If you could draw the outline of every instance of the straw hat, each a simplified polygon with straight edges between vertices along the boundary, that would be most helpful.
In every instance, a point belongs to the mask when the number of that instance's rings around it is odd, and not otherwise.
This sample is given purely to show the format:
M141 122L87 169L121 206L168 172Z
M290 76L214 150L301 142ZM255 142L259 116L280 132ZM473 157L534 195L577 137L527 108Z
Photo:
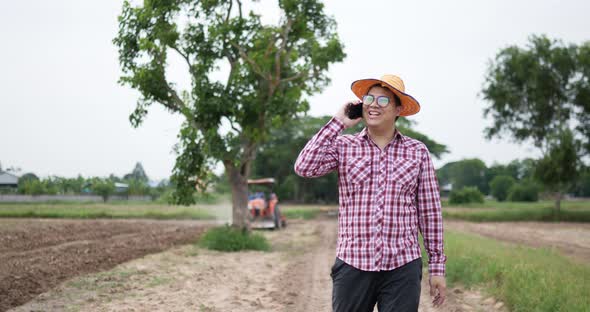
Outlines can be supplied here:
M375 85L379 85L392 91L400 98L402 107L399 116L409 116L418 113L420 109L420 105L417 100L408 94L405 93L405 87L401 78L397 76L389 74L385 74L379 79L363 79L354 81L351 86L353 92L360 100L365 95L366 95L370 88Z

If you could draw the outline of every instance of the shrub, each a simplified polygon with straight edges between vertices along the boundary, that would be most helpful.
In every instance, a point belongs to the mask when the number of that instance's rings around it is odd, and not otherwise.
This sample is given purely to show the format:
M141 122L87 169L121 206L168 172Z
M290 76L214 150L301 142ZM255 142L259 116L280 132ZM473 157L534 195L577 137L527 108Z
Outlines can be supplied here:
M534 202L538 201L538 195L539 189L534 183L530 182L525 182L513 185L509 191L508 200L513 201L521 201Z
M491 196L492 195L499 201L503 201L507 199L510 188L514 185L516 181L513 177L505 175L498 175L491 180L490 185Z
M227 226L213 228L207 231L200 239L199 244L203 247L214 250L225 251L256 250L261 250L265 251L270 249L270 246L266 238L260 234L256 233L251 233L243 230L230 227L226 225Z
M451 191L449 198L449 204L455 204L474 203L472 202L480 203L484 203L484 195L480 192L478 188L474 187L465 187L459 190L455 190Z

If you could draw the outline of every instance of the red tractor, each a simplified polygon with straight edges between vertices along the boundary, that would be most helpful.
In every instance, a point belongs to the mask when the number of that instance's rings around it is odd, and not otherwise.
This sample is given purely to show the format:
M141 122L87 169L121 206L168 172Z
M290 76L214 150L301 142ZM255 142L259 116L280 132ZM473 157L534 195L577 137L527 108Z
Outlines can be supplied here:
M266 178L262 179L249 179L248 182L249 189L248 208L250 212L251 221L251 228L262 228L279 229L286 226L286 218L281 213L278 204L278 198L275 193L272 192L272 187L275 183L274 178Z

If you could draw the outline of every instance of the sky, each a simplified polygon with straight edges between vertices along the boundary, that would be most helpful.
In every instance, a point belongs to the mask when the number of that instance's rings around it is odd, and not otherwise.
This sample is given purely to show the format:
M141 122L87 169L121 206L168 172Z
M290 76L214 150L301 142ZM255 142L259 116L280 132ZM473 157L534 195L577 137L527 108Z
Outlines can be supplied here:
M33 172L40 176L107 176L112 173L121 176L131 171L137 161L141 162L148 176L156 181L170 176L175 160L173 150L182 119L155 105L151 107L148 116L139 128L133 128L128 120L140 93L117 82L121 74L116 47L111 43L118 30L117 18L123 1L23 1L4 2L0 14L0 161L3 168L14 166L22 169L21 174ZM488 165L541 155L531 144L512 144L509 138L486 140L482 130L492 122L483 117L483 109L488 105L481 96L486 69L500 49L513 45L524 47L532 34L542 34L571 43L579 44L590 39L590 1L518 1L514 0L458 1L331 1L325 1L325 12L336 20L338 33L345 46L346 60L330 67L331 84L321 92L310 97L310 116L333 115L344 102L355 98L349 87L352 81L364 78L378 78L384 74L396 74L404 80L407 92L419 100L422 111L408 118L417 122L415 129L448 146L450 152L440 159L434 159L435 168L441 168L446 162L478 157ZM181 87L189 86L189 77L177 56L170 60L169 77ZM262 0L253 6L267 23L276 23L278 12L275 1Z

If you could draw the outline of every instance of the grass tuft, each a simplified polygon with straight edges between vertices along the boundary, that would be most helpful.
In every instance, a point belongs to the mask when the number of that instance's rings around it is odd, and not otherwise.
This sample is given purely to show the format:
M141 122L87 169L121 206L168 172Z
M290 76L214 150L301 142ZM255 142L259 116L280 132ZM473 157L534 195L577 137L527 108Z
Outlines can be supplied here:
M258 233L254 233L231 227L226 225L227 226L213 228L207 231L200 239L199 244L202 247L214 250L231 252L243 250L257 250L266 251L270 250L270 244L264 236Z

